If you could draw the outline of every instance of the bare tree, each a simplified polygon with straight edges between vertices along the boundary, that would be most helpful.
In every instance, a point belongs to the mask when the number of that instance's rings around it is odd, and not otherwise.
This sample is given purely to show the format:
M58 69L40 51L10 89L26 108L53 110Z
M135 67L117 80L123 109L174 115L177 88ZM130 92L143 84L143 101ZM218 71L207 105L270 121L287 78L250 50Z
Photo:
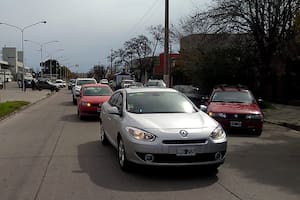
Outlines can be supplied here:
M215 4L206 12L199 12L185 20L185 26L181 27L186 31L199 31L209 33L246 33L252 36L258 51L258 56L260 60L260 64L258 68L259 79L261 84L270 86L272 74L278 74L278 67L282 72L291 41L295 38L294 24L296 15L299 9L299 0L214 0ZM272 90L272 88L267 89Z

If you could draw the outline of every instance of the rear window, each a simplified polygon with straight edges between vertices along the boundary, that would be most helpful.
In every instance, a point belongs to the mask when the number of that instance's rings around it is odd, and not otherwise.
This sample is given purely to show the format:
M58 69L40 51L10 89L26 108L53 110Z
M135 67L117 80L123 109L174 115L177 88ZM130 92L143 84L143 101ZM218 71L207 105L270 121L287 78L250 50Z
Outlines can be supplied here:
M93 84L97 83L96 80L77 80L77 85L91 84Z
M112 94L112 90L108 87L85 87L83 90L84 96L111 96Z

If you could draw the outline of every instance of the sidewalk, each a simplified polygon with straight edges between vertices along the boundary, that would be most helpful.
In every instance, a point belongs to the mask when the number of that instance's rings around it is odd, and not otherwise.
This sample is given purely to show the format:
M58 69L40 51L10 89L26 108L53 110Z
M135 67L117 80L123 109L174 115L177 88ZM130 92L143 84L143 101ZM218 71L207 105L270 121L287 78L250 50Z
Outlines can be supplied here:
M34 90L34 92L31 88L27 88L25 92L21 90L23 89L21 88L19 88L16 82L9 82L7 83L6 84L6 89L4 89L4 88L0 90L0 103L2 103L8 101L26 101L32 103L36 102L49 96L50 94L51 96L51 91L47 90L40 90L42 91Z
M274 109L265 109L263 110L265 121L266 122L283 126L299 131L300 131L300 106L293 106L278 104L274 104L272 105L276 108Z

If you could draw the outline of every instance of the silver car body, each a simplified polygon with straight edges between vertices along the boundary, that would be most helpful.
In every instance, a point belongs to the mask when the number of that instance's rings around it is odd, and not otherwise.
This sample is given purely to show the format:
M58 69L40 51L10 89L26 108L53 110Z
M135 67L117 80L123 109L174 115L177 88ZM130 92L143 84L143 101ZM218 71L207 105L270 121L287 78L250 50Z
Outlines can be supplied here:
M173 89L165 88L125 88L117 91L113 94L110 100L102 105L100 117L100 126L109 142L116 148L118 148L118 140L121 136L125 147L127 160L134 163L148 165L165 165L169 166L222 164L225 159L227 144L226 135L224 131L224 137L216 140L212 139L211 134L217 128L222 129L219 124L205 113L201 111L185 96ZM126 104L128 95L141 92L143 93L150 92L169 92L184 96L187 102L193 106L194 112L190 113L135 113L129 112ZM136 128L152 134L156 136L154 141L148 141L138 140L128 133L128 127ZM116 111L116 107L112 106L112 97L115 95L121 95L123 98L122 102L118 102L122 107L121 115L115 114L111 111Z

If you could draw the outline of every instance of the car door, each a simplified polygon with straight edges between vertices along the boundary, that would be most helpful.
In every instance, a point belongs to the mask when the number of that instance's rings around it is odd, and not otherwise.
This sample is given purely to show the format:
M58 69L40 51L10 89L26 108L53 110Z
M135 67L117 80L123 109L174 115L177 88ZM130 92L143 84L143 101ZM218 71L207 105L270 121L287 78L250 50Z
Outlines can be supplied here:
M117 136L120 129L121 117L121 116L116 114L112 114L106 113L107 115L107 123L106 121L107 127L106 126L108 132L109 130L109 134L112 138L111 139L115 142L117 142ZM109 103L111 107L117 107L119 111L122 111L123 99L121 92L116 92L112 97L111 101Z

